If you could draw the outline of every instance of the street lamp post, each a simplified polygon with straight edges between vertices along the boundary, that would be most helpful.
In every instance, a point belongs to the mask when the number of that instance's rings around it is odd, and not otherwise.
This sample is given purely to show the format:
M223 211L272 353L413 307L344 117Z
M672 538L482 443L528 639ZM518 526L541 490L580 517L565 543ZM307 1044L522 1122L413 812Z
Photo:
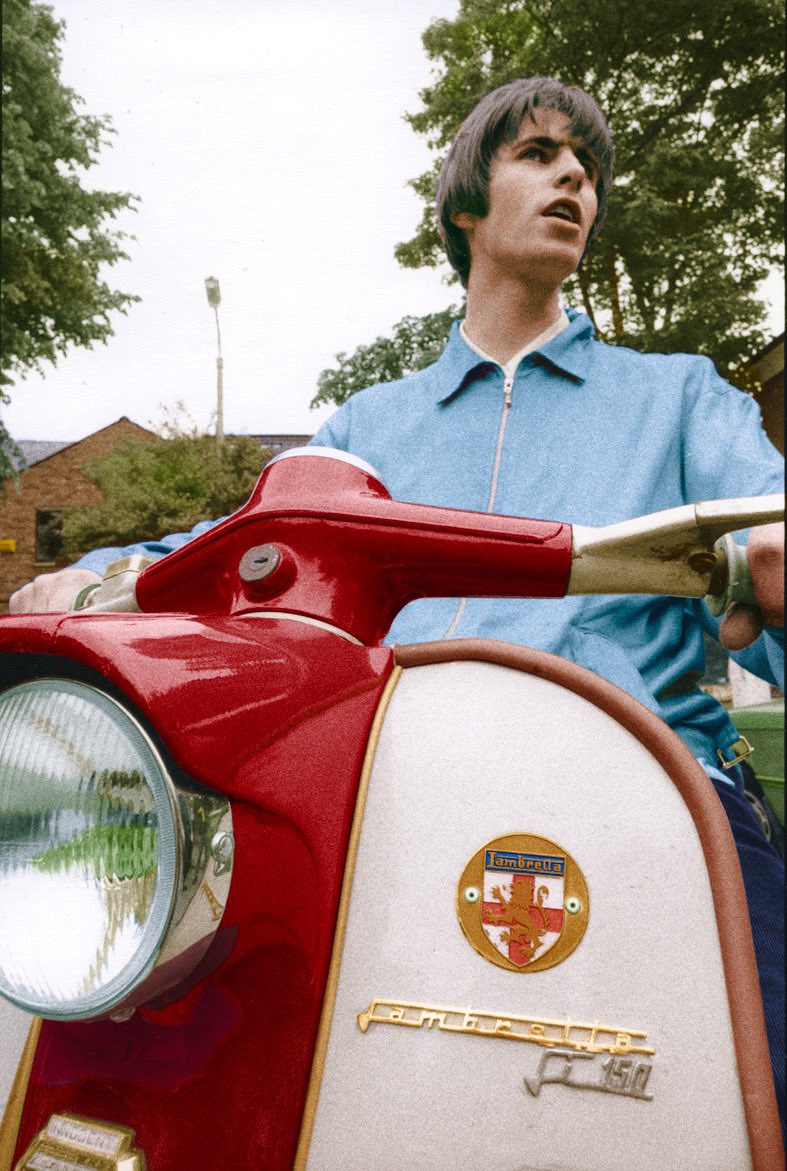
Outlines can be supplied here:
M214 310L217 334L217 357L216 361L217 375L217 406L216 429L216 443L217 457L220 453L224 437L223 414L223 360L221 352L221 340L218 309L221 300L219 280L210 275L205 281L206 294L209 306Z

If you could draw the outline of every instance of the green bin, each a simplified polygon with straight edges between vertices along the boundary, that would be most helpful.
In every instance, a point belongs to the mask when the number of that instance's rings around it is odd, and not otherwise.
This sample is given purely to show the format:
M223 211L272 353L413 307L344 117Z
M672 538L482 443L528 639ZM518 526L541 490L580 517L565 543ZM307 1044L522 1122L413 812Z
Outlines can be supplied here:
M729 714L739 732L747 739L754 749L748 760L780 821L784 825L784 698L779 698L760 704L731 710Z

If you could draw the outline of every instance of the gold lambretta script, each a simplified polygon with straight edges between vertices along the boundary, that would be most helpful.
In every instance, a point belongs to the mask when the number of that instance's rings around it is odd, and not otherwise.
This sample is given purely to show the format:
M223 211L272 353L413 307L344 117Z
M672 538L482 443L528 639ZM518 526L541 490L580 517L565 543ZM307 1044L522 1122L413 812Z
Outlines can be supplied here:
M499 1038L532 1043L545 1049L535 1075L524 1077L524 1087L534 1096L538 1096L543 1085L558 1084L581 1090L596 1090L646 1101L653 1100L647 1088L653 1066L650 1060L656 1049L643 1043L647 1037L647 1032L594 1022L588 1023L515 1014L500 1015L466 1008L426 1005L409 1002L375 999L365 1011L357 1014L357 1024L364 1034L372 1023L431 1029L436 1026L439 1031ZM605 1061L596 1056L607 1054Z
M409 1002L375 999L366 1010L357 1015L358 1027L365 1033L371 1023L390 1024L415 1028L436 1026L440 1031L472 1034L534 1043L543 1047L567 1046L576 1051L622 1055L633 1053L654 1055L656 1050L641 1043L647 1038L647 1032L607 1025L597 1022L587 1023L510 1014L503 1015L465 1008L426 1005Z

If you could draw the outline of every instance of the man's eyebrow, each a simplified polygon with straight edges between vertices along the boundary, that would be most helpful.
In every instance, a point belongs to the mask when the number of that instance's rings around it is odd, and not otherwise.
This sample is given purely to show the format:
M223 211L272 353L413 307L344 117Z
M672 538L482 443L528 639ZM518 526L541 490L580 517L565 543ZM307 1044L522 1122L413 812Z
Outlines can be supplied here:
M550 136L544 135L528 135L521 138L517 138L513 145L517 148L527 145L537 145L546 148L552 148L560 145L565 141L566 144L571 145L571 140L558 140Z
M527 135L515 140L513 144L515 150L525 146L534 145L547 149L551 149L564 145L569 146L574 151L578 158L585 158L590 160L598 166L598 160L594 152L581 139L565 138L557 139L547 135Z

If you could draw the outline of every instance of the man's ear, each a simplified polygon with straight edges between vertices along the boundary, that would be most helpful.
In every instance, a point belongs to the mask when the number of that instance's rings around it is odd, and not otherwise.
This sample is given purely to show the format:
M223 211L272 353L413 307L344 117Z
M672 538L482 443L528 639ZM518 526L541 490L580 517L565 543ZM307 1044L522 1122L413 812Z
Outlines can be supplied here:
M471 213L462 211L453 213L451 217L451 222L457 227L466 231L471 231L474 229L477 217Z

